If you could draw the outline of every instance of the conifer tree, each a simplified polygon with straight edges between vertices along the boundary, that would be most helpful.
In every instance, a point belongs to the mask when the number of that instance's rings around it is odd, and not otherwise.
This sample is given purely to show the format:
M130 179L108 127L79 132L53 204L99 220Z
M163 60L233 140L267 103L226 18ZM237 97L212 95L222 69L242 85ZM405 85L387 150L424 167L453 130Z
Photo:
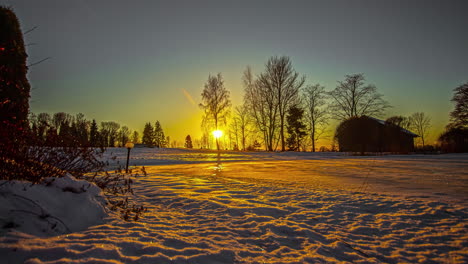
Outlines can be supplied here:
M185 147L187 148L191 148L189 149L193 148L192 140L190 135L187 135L185 139Z
M93 119L90 130L90 145L94 147L98 145L98 127L96 122L95 119Z
M296 106L291 106L288 111L287 120L287 131L289 135L287 142L289 150L299 151L301 142L303 138L307 135L305 131L307 126L303 122L303 118L304 110Z
M9 8L0 6L0 125L3 133L6 127L14 127L14 129L21 131L27 127L27 117L29 109L30 85L26 76L28 69L26 63L27 56L24 45L23 36L18 19L13 11ZM10 138L15 135L9 135Z
M153 147L154 145L154 129L150 122L146 123L143 131L142 142L144 144L148 147Z
M455 108L450 114L451 119L452 123L452 127L461 127L468 128L468 82L467 82L454 89L454 93L455 92L451 101L455 103Z
M159 148L163 147L164 145L165 138L163 130L159 121L156 121L154 128L154 145Z
M133 143L137 144L141 141L139 141L139 136L140 138L138 131L135 130L132 135L132 141Z

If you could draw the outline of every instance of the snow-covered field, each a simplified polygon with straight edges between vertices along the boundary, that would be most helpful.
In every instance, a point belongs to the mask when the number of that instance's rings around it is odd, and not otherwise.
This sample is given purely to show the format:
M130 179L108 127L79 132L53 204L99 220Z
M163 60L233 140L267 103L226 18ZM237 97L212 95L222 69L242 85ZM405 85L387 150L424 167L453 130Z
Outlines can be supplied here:
M0 263L318 263L468 263L468 154L357 157L334 153L263 153L223 152L219 158L215 152L182 150L133 149L131 165L146 166L147 175L138 177L135 186L136 194L149 211L137 222L125 222L111 214L104 222L86 229L63 235L45 238L12 231L0 238ZM110 149L106 154L110 161L109 168L125 165L126 149Z

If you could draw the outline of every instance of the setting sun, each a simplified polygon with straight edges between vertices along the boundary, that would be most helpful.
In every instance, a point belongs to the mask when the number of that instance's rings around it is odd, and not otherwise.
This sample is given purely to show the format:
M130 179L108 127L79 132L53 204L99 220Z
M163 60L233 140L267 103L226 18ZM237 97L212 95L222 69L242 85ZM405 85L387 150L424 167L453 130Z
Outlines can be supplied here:
M467 46L468 0L329 1L325 0L263 1L140 1L132 5L125 1L0 0L0 264L77 262L81 264L108 263L369 263L468 263L468 97Z
M220 138L222 136L223 132L220 130L216 130L212 132L214 137L216 138Z

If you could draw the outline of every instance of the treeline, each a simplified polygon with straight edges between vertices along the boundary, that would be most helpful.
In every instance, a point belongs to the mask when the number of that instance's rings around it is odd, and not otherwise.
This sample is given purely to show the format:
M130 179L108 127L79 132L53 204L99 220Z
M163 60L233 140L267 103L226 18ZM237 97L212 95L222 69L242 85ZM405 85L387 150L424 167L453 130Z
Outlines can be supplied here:
M47 113L30 114L29 119L29 129L36 138L47 146L72 146L111 147L122 147L128 142L132 142L136 144L142 143L149 147L153 147L164 148L169 146L170 141L170 137L165 135L162 126L158 120L153 127L150 123L146 123L141 137L137 130L133 130L126 126L113 121L108 121L97 123L96 120L89 120L81 113L74 115L62 112L51 115Z
M109 147L121 147L130 141L137 144L141 142L139 132L119 123L112 121L101 122L98 124L95 119L89 120L81 113L74 115L62 112L51 115L47 113L30 114L29 119L29 128L32 136L36 137L38 143L48 146L81 146L100 147L104 148ZM164 134L158 121L160 133Z
M334 139L329 136L334 133L330 126L332 120L341 123L352 118L366 116L376 118L382 118L390 105L378 91L375 85L366 83L364 74L351 74L344 77L333 90L327 90L320 83L312 84L307 82L305 76L296 72L289 57L271 57L267 62L263 71L255 75L251 68L247 66L243 73L242 78L244 93L242 104L231 109L230 91L225 87L223 78L220 73L215 76L210 75L204 86L200 107L204 110L204 117L201 125L203 136L194 142L202 148L209 148L221 144L221 148L230 149L250 150L257 149L262 146L267 151L285 150L302 151L308 150L315 151L339 150ZM427 138L431 123L430 119L424 112L418 112L408 116L394 116L384 119L388 123L413 132L418 135L417 140L423 148L427 145ZM225 131L224 135L219 141L214 139L211 131L219 129ZM333 142L330 147L323 146L317 147L318 143L322 138Z

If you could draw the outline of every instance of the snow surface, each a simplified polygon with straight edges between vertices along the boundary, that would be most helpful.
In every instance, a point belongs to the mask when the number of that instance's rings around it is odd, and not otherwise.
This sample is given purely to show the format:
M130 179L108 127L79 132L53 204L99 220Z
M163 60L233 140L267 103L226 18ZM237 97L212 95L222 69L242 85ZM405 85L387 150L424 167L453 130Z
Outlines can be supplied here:
M149 210L139 222L126 222L114 216L105 218L105 222L80 231L47 238L36 235L27 235L19 231L0 236L0 263L468 263L468 155L413 155L366 157L347 156L340 153L309 153L223 152L219 158L213 151L140 149L133 149L131 165L145 165L147 173L136 178L135 193ZM126 149L109 149L106 155L110 160L109 169L125 165Z
M0 181L0 222L3 228L0 229L0 236L4 236L8 232L21 232L41 237L52 236L84 230L93 225L104 222L103 218L107 216L104 206L105 200L100 188L93 184L82 180L76 180L72 175L65 175L64 177L58 178L49 178L45 179L44 183L32 185L32 183L16 181Z

